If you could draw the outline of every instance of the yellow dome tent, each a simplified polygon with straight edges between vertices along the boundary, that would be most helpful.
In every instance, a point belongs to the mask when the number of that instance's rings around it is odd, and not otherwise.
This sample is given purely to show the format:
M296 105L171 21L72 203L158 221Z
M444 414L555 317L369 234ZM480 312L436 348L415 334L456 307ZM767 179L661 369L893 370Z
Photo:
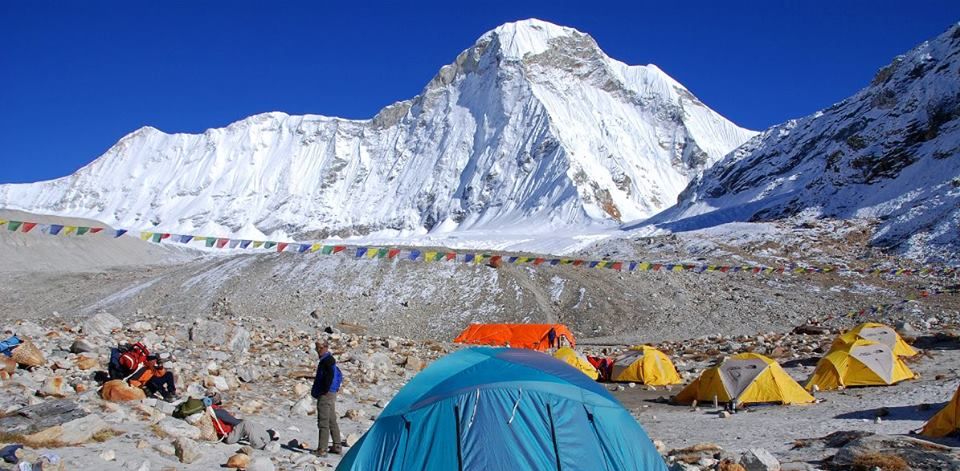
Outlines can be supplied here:
M715 396L719 402L740 404L769 403L793 404L814 402L814 398L786 373L777 362L763 355L752 353L742 353L727 358L718 365L707 369L695 380L674 397L675 403L690 403L694 401L712 401Z
M936 438L944 437L960 431L960 386L957 390L950 401L924 425L921 434L927 437Z
M915 349L905 342L893 328L884 324L867 322L857 326L841 335L836 338L831 347L831 350L840 348L844 345L852 344L857 340L865 340L877 342L889 346L897 356L913 356L918 353Z
M665 385L678 384L682 381L673 363L667 355L653 347L646 345L632 347L626 352L615 358L611 376L611 381L636 382L649 385Z
M599 375L595 367L588 361L586 357L569 347L562 347L555 352L554 357L565 362L579 370L595 381Z
M841 387L860 386L891 385L907 379L911 379L916 376L899 357L895 355L890 347L882 343L861 339L849 344L843 345L833 350L820 360L805 388L811 391L815 384L822 390L833 390Z

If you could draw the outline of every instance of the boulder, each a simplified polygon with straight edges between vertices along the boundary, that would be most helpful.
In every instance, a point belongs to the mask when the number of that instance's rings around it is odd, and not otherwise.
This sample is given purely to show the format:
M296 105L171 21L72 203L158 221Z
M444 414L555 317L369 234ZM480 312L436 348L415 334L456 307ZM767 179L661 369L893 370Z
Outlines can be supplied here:
M104 312L100 312L86 319L82 324L82 330L85 335L97 337L109 337L114 330L122 329L123 325L119 319L108 313Z
M960 469L960 452L945 446L913 438L902 436L873 435L853 440L843 446L830 461L834 468L872 469L877 467L883 469L907 469L915 471L928 471L952 469Z
M198 319L189 329L189 339L193 342L200 344L211 345L223 345L227 343L228 326L220 322L214 322L202 319Z
M418 357L412 356L407 356L403 362L403 366L408 369L415 371L419 371L423 369L426 365L424 361Z
M96 352L98 348L94 344L86 340L82 339L76 339L69 348L70 352L75 354L84 353Z
M195 462L202 456L202 451L199 445L189 438L181 437L176 439L173 443L175 455L180 461L181 463L188 464Z
M12 359L22 366L29 368L43 366L46 362L45 356L35 344L28 339L24 339L22 343L15 347L12 352Z
M250 464L246 470L247 471L275 471L276 467L275 466L269 457L260 456L251 460Z
M257 368L249 365L237 369L236 374L239 380L245 383L250 383L254 382L259 379L260 375L260 370Z
M163 417L155 426L157 431L163 435L174 438L185 438L193 440L201 439L201 431L198 427L191 425L185 421L171 417Z
M766 450L762 448L751 448L739 459L739 464L748 471L781 471L781 466L779 460Z
M240 469L245 470L249 467L252 458L248 455L243 453L238 453L229 457L225 465L226 468Z
M295 396L301 397L311 392L312 386L302 382L299 382L294 385L293 390Z
M316 412L317 400L310 395L306 395L298 400L291 408L291 415L298 416L306 416Z
M355 445L359 441L362 436L358 433L351 433L346 435L345 444L347 447L351 447Z
M21 408L0 418L0 430L12 435L27 435L51 427L69 422L87 415L75 402L68 400L52 400Z
M84 356L78 356L76 360L75 365L79 370L84 371L99 367L99 362L97 359Z
M4 355L0 355L0 371L6 372L8 375L12 375L16 370L17 366L17 362L11 358Z
M39 447L51 444L58 444L62 446L68 446L84 444L92 440L94 436L103 431L108 430L109 426L97 414L92 414L81 418L45 429L39 432L30 435L24 436L24 443L32 446Z
M66 396L66 390L64 378L61 376L50 376L45 379L38 393L42 397L53 397L62 398Z
M229 349L235 353L245 353L249 350L251 341L250 333L244 328L238 326L233 331L227 343Z
M133 387L129 385L123 380L113 380L105 383L101 388L100 395L104 400L116 402L121 402L145 399L146 395L142 389Z
M128 329L132 332L141 333L150 332L154 330L154 328L152 324L148 322L144 321L139 321L132 324Z

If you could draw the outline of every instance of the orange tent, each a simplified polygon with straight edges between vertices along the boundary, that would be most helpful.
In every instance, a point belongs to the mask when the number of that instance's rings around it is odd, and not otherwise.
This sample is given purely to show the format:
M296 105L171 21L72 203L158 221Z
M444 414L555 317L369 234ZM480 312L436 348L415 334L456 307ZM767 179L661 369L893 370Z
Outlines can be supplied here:
M575 338L568 328L562 324L471 324L453 341L459 343L480 345L509 346L515 348L521 348L544 351L550 347L548 333L552 327L558 340L561 336L566 337L570 346L575 346Z

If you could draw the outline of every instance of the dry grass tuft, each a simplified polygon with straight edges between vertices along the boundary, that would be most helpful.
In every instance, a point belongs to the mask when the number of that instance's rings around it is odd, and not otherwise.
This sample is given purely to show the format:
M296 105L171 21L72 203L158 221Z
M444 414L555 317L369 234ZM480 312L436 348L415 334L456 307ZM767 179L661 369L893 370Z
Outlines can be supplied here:
M909 471L910 468L907 462L899 456L884 453L875 452L862 454L853 460L852 467L853 471L871 471L876 468L878 468L883 471Z
M115 437L123 435L122 433L114 429L107 428L96 433L92 436L92 440L95 442L101 443L109 440Z

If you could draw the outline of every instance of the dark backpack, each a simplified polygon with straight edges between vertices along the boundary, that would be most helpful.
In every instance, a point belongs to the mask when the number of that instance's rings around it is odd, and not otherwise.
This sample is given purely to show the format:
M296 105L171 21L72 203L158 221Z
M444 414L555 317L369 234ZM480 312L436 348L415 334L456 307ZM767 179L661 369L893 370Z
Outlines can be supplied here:
M176 407L173 413L173 417L182 419L195 414L202 412L205 408L204 402L200 399L193 398L191 397Z
M125 353L130 350L130 346L122 344L115 348L111 348L110 358L108 365L108 372L111 379L123 379L126 375L126 371L120 364L120 357Z
M333 369L334 369L333 379L329 391L332 392L338 392L340 388L342 383L343 377L342 373L338 366L335 364Z

